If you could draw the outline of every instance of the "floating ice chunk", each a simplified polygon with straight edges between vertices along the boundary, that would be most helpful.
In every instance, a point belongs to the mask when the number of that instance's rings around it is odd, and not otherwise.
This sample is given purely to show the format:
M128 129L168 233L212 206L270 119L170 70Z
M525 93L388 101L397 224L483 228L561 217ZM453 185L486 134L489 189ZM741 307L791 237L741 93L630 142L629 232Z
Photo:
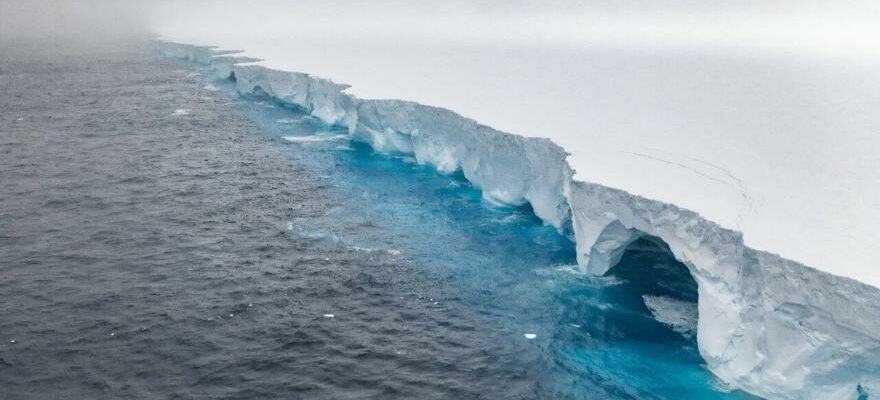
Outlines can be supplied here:
M529 340L532 340L536 338L538 336L534 333L524 333L524 337Z
M357 246L352 246L352 249L358 251L370 253L377 252L384 252L393 255L399 255L402 253L398 250L394 249L383 249L369 248Z
M670 327L675 331L687 338L692 338L696 335L698 316L698 309L696 303L662 296L643 295L643 301L657 321Z
M183 116L191 114L189 109L177 109L170 115L175 116Z
M323 317L326 318L335 318L335 315L333 314L323 314Z
M308 239L317 240L328 240L334 242L339 242L341 239L337 236L335 234L318 231L308 230L304 227L295 225L291 222L288 222L287 229L290 231L295 231L300 236Z
M208 84L204 86L205 91L206 90L213 91L218 91L219 89L218 87L213 84Z
M284 136L283 139L289 142L300 143L308 143L329 141L342 140L347 139L348 135L339 134L337 135L318 135L296 136Z

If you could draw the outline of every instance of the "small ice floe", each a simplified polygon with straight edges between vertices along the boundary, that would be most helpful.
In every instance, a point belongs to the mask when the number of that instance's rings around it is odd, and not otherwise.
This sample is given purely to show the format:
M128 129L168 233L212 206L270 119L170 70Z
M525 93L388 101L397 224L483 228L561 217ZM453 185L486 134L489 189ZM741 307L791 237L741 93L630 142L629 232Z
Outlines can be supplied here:
M292 124L296 123L300 121L299 119L289 118L281 118L276 120L275 119L275 123L282 124Z
M329 318L331 319L335 317L334 314L323 314L324 319L325 318Z
M253 307L253 305L254 304L250 303L249 302L248 307Z
M534 333L524 333L524 337L529 340L532 340L536 338L538 336Z
M110 335L112 337L113 337L117 334L115 332L111 332Z
M304 227L295 225L289 221L287 229L292 232L299 236L307 239L323 241L339 242L342 240L334 234L330 233L320 232L322 231L309 230Z
M647 308L650 310L655 320L669 327L686 338L691 338L696 337L698 317L698 303L662 296L643 295L643 299Z
M23 117L19 117L15 120L19 121L23 121L24 119Z
M582 325L576 324L570 323L572 324L569 324L570 327L578 329L582 327L580 326Z
M311 143L318 142L333 141L347 139L349 135L339 134L334 135L320 134L315 135L297 136L284 136L283 139L289 142L298 143Z
M356 246L352 246L352 249L356 251L371 253L380 250L378 249L368 248L364 247Z
M205 91L206 90L213 91L218 91L219 89L218 87L212 84L208 84L204 86Z
M234 317L234 315L235 314L231 313L230 312L229 317Z
M10 342L11 343L13 344L17 342L16 341L15 339L11 339Z
M177 109L170 115L175 116L183 116L191 114L189 109Z
M352 246L351 249L356 251L369 253L380 252L384 252L396 256L400 255L402 253L398 250L394 249L383 249L371 248L356 246Z
M188 77L194 77L199 76L202 74L198 72L192 72L185 75Z
M576 264L569 265L561 265L556 268L556 271L563 273L571 274L576 275L586 275L586 271L582 270L580 266Z

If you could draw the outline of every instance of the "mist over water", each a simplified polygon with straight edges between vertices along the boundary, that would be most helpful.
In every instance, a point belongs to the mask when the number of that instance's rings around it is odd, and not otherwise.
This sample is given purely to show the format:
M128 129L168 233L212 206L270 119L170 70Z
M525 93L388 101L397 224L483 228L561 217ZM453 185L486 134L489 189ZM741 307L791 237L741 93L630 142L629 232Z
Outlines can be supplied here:
M154 31L146 17L148 11L159 3L153 2L126 0L38 0L28 1L0 0L0 40L7 41L15 40L19 41L40 39L51 40L62 43L75 41L79 46L70 47L67 51L81 51L91 44L96 45L114 42L131 37L142 39L151 35Z

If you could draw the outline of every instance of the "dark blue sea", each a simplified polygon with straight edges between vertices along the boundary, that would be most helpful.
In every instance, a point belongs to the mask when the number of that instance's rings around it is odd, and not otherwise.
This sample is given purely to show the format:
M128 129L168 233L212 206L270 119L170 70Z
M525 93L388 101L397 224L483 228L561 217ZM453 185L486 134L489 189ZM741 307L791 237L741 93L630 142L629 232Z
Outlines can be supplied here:
M645 239L634 244L606 277L591 277L578 272L573 242L535 217L530 208L492 206L461 175L444 175L407 157L382 155L342 137L345 133L271 100L236 95L231 82L210 82L195 65L158 58L141 42L88 46L60 41L0 43L0 399L745 399L749 396L728 390L703 367L692 328L697 286L665 247Z

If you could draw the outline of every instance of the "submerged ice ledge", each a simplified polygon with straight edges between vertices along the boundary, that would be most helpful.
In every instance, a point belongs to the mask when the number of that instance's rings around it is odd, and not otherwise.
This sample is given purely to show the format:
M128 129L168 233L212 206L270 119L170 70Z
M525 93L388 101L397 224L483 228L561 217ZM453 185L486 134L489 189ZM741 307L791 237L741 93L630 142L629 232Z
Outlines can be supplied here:
M164 56L188 60L206 67L214 79L234 79L239 94L266 96L301 109L325 123L346 128L351 139L367 143L379 152L408 154L446 174L458 170L491 202L505 204L530 204L538 217L575 240L579 265L588 272L602 276L615 265L629 244L642 237L665 241L676 258L685 264L699 286L697 334L698 348L710 371L734 388L772 399L860 399L880 388L880 289L850 279L829 274L773 254L745 247L741 233L724 228L691 211L593 183L574 180L565 150L548 139L522 137L495 130L448 110L407 101L360 99L344 92L349 86L301 73L275 70L251 63L256 59L230 55L212 48L157 41L157 48Z

